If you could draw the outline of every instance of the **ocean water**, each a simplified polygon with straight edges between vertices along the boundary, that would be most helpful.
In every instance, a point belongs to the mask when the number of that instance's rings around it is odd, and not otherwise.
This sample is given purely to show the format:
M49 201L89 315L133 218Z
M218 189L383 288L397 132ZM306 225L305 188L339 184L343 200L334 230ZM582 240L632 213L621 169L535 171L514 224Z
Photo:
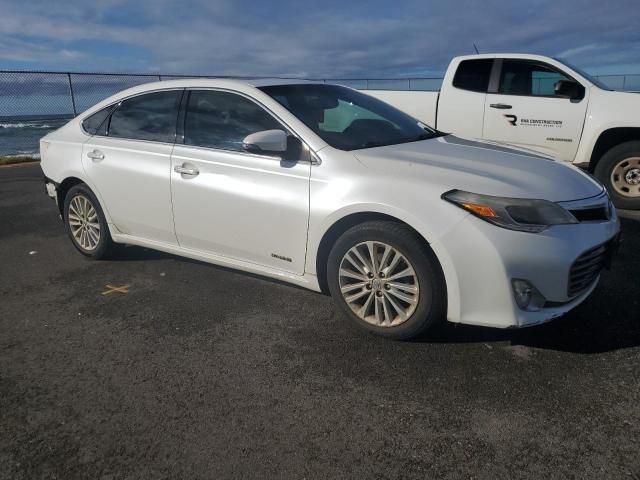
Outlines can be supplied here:
M39 152L39 140L48 133L60 127L69 121L69 118L34 119L24 118L6 119L0 118L0 156L13 155L22 155L35 154Z

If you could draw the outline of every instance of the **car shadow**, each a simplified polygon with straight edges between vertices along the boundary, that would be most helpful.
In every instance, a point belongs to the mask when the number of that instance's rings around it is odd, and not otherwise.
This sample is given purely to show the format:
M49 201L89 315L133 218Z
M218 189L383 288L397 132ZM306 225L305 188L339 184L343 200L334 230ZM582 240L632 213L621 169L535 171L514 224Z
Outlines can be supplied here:
M640 346L640 276L638 272L640 265L640 221L622 218L623 242L610 270L603 272L599 285L589 299L565 316L541 325L520 329L499 329L447 323L430 330L425 338L415 341L423 343L483 343L505 341L515 345L569 352L590 354ZM282 281L211 264L141 247L119 245L112 257L112 261L140 261L173 259L180 262L197 264L255 278L272 283L300 289L305 289Z
M233 268L214 264L195 259L190 258L134 245L117 244L111 254L107 261L110 262L129 262L159 260L170 260L181 263L198 265L235 274L246 276L274 284L281 285L309 292L306 288L280 280L248 272L241 271Z
M128 261L138 261L161 260L173 258L183 260L188 260L188 259L180 257L167 253L147 248L132 245L116 244L111 253L107 261L125 262Z

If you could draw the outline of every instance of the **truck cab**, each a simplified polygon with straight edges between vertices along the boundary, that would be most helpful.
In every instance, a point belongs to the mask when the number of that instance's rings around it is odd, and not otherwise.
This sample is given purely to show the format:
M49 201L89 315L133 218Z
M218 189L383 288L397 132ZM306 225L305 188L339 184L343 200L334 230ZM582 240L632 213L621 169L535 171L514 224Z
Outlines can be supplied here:
M509 144L542 153L561 161L571 162L595 175L606 187L615 205L620 208L640 209L640 93L613 91L596 79L560 60L544 56L524 54L489 54L457 57L450 62L439 94L423 92L404 92L409 95L380 93L376 95L442 131L464 138ZM411 101L410 94L423 94L419 102Z

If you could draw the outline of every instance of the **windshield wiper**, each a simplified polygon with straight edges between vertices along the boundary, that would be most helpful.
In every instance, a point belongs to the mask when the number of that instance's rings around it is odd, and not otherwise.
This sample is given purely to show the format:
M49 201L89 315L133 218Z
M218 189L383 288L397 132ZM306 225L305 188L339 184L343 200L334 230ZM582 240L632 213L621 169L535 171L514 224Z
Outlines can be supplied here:
M430 132L426 132L417 136L417 137L409 141L419 141L429 139L434 137L435 136L434 133Z
M400 139L389 142L373 141L369 141L362 144L359 148L365 149L368 148L372 148L414 142L429 139L435 138L439 136L446 135L439 132L426 132L425 132L418 135L418 136L406 139Z

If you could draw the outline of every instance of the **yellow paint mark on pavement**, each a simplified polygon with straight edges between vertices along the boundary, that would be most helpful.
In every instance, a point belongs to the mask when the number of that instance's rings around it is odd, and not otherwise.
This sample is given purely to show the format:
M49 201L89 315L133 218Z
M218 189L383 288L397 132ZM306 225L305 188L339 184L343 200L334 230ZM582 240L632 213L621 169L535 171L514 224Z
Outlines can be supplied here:
M125 285L117 287L118 286L113 286L108 284L104 287L108 289L101 294L103 295L108 295L112 293L118 292L119 293L125 294L129 292L128 287L129 289L129 285Z

